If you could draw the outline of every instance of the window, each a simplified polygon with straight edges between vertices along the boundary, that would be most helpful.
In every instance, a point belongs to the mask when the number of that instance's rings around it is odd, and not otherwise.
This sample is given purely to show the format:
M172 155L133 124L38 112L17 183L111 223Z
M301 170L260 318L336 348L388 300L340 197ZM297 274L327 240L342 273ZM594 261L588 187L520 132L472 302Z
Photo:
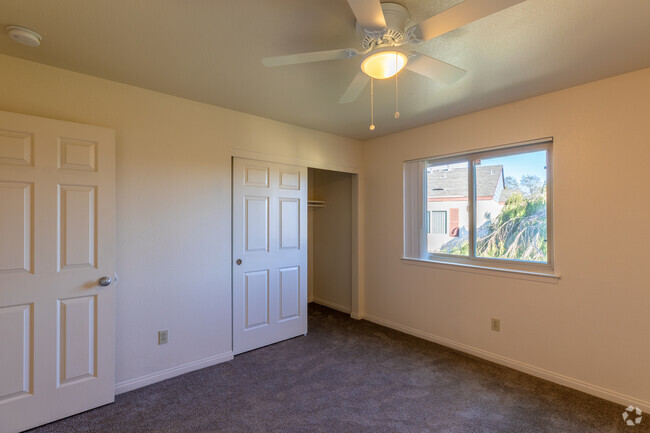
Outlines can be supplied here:
M405 257L445 262L470 264L489 267L542 270L552 268L551 209L551 139L538 142L459 155L405 163Z
M429 217L429 224L431 234L447 234L447 211L434 211L428 211Z

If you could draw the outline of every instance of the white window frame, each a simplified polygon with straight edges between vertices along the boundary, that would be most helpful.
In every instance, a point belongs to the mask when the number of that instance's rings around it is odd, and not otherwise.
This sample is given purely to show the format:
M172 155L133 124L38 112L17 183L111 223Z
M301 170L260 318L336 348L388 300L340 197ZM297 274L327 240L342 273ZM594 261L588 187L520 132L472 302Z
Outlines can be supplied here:
M468 162L468 184L469 256L464 256L442 253L430 253L426 247L426 231L417 228L418 232L425 236L419 240L421 253L419 257L403 257L407 259L423 260L436 263L455 264L490 269L498 269L545 274L553 273L554 267L553 199L553 142L552 137L538 140L483 149L477 151L416 160L423 163L425 173L429 165L441 165ZM475 238L476 234L475 219L476 196L477 188L475 177L475 161L497 157L541 151L546 150L547 236L547 262L543 263L520 260L479 257L475 256ZM423 222L426 217L426 193L425 191L421 218ZM415 233L416 228L405 227L405 233L410 232ZM422 188L426 191L426 176L423 175L425 184Z

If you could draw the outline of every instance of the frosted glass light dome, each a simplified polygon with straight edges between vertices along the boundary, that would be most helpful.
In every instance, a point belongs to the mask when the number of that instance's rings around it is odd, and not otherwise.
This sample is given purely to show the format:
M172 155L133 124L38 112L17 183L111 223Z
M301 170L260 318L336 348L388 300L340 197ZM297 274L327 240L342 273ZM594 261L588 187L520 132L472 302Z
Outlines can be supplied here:
M361 65L361 70L370 77L377 79L386 79L395 75L403 69L407 62L407 57L405 54L398 51L382 51L371 55L364 60Z

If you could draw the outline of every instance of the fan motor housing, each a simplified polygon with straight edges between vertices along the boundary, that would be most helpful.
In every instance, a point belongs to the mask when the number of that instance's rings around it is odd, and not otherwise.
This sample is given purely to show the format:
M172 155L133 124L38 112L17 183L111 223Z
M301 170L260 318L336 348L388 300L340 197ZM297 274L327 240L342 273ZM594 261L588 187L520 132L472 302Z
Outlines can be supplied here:
M407 9L400 5L395 3L382 3L381 5L385 18L387 29L385 33L379 37L372 32L368 32L360 26L358 21L356 25L358 33L363 36L362 45L363 49L369 49L374 44L378 46L389 46L393 43L403 43L405 36L405 27L409 17Z

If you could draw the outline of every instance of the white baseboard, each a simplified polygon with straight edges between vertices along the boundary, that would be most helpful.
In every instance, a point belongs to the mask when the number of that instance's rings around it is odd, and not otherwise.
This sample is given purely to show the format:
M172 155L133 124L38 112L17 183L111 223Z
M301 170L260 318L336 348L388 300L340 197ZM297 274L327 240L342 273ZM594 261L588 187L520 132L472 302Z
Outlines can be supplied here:
M351 308L347 307L328 301L318 298L314 297L312 301L314 303L328 307L344 313L349 314L351 313Z
M228 352L222 354L206 358L156 372L143 376L116 383L115 388L115 394L117 395L164 380L190 372L231 360L233 359L233 352Z
M351 312L350 315L352 319L359 320L364 319L365 316L364 313L356 312Z
M448 339L431 334L369 314L362 314L365 320L393 329L454 349L494 362L537 377L611 401L625 406L634 405L646 413L650 412L650 402L643 400L563 375L493 353Z

